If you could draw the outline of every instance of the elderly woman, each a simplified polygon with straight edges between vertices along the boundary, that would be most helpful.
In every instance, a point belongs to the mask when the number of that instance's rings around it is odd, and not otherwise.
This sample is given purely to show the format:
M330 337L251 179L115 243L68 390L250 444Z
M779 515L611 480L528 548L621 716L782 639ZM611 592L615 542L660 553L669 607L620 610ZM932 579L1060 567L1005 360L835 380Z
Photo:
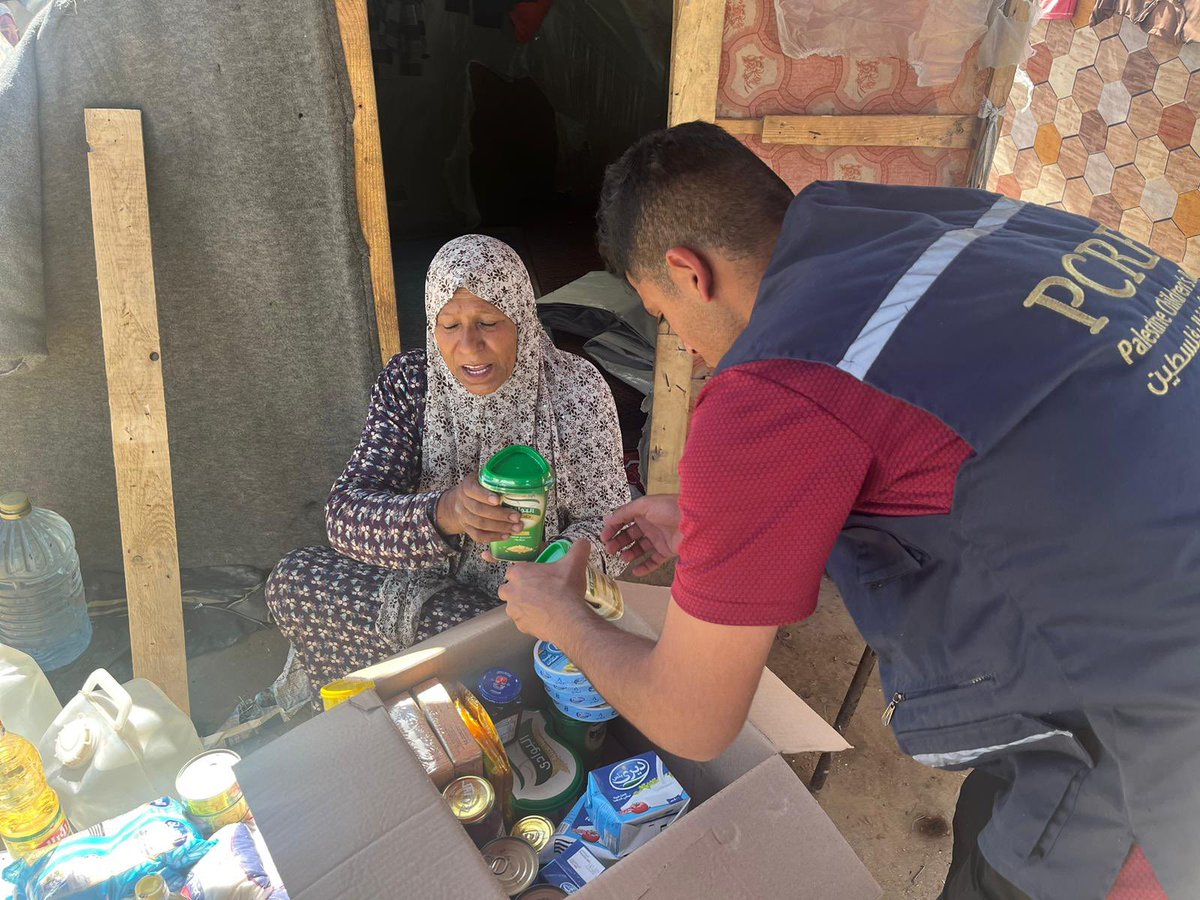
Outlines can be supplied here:
M556 349L537 319L533 291L522 261L510 247L490 237L469 234L444 245L430 265L426 288L427 337L425 350L411 350L392 359L377 381L361 441L332 491L325 512L331 547L302 548L281 560L268 581L266 601L314 688L366 666L499 604L496 592L506 567L492 560L486 545L520 531L519 517L476 481L479 468L496 452L511 443L533 446L552 464L557 478L546 508L546 536L589 540L592 563L616 574L620 563L603 555L602 518L629 500L614 400L599 372L587 361Z

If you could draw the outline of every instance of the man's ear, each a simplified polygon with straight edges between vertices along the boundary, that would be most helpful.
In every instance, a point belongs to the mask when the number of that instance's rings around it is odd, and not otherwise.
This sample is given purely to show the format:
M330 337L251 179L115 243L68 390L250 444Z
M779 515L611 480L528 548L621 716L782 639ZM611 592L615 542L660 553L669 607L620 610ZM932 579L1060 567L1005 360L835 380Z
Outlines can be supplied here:
M688 295L695 297L704 303L711 303L715 298L715 282L713 270L706 257L689 248L680 246L669 248L665 257L669 276L677 291L681 291Z

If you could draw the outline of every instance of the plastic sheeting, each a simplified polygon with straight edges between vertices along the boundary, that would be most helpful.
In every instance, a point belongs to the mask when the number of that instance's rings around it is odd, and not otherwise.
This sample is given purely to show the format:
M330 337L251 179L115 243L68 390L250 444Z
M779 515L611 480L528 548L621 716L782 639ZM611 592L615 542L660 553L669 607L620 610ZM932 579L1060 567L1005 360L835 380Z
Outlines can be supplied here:
M775 0L780 43L784 53L796 59L814 55L862 57L893 57L907 60L917 73L919 86L945 85L955 79L970 48L989 31L989 20L999 5L997 0L945 0L935 3L928 0ZM1008 45L1008 37L1001 33L981 47L980 66L994 66L999 58L996 54ZM999 32L1007 22L1002 15L993 18Z

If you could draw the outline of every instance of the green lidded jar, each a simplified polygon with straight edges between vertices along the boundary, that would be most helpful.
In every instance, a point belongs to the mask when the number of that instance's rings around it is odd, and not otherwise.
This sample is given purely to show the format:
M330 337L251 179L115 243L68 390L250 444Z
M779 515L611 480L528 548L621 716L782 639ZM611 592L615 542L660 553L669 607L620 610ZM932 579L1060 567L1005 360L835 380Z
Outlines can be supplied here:
M558 738L577 753L586 772L596 768L599 763L602 750L607 731L607 722L588 722L575 719L568 716L551 703L545 711L551 729Z
M617 583L614 579L589 564L586 569L586 577L585 600L598 615L607 620L612 621L622 617L624 610L623 596ZM569 539L560 538L548 544L534 561L540 563L554 563L564 558L570 549L572 543Z
M522 530L505 540L492 542L489 547L493 556L503 560L533 560L544 542L545 516L550 487L554 484L554 475L550 464L533 448L523 445L511 445L494 454L480 471L479 480L483 487L500 495L502 504L520 512Z
M517 819L532 815L544 816L557 824L583 793L588 774L577 753L553 732L541 710L527 710L519 726L516 739L505 746L514 771L513 801L514 814Z

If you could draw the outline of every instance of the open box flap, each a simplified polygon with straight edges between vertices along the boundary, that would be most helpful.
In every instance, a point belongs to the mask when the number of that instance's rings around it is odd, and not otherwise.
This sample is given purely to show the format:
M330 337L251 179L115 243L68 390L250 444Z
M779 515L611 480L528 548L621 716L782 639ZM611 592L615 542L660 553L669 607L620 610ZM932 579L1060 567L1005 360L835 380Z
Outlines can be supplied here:
M723 900L758 900L765 897L822 900L875 900L883 893L820 807L781 758L773 755L657 835L646 849L636 851L576 895L582 900L686 900L719 896Z
M285 734L236 765L237 777L292 900L333 900L337 898L428 898L432 900L504 900L505 895L394 726L376 694L367 692Z
M845 739L768 669L765 668L747 718L781 753L796 753L814 751L841 751L851 748ZM661 633L670 597L670 588L622 582L621 589L626 605L627 617L634 616L648 627L648 636L656 637Z

